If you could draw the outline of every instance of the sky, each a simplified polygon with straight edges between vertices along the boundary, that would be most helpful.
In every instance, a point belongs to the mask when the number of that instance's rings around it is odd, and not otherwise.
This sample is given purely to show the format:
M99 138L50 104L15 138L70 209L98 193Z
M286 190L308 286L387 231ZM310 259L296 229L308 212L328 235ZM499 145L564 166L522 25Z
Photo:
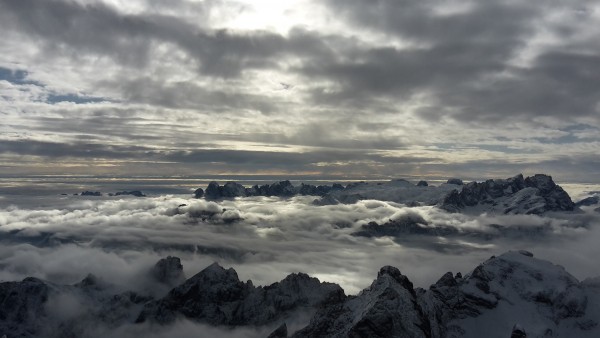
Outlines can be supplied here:
M560 182L600 182L600 39L600 3L592 1L497 1L299 0L281 1L169 0L0 0L0 176L47 175L290 175L380 178L399 177L508 177L518 174L548 173Z

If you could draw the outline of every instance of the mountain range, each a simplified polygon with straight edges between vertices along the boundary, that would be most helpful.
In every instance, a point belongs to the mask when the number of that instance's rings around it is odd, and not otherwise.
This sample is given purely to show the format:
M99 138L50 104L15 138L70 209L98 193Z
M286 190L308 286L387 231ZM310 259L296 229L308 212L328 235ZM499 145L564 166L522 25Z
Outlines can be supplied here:
M31 277L18 282L0 282L0 333L10 337L95 337L100 326L105 334L124 325L140 325L147 322L153 325L168 326L182 319L227 329L243 327L272 328L272 337L509 337L514 328L526 332L527 337L598 337L600 333L600 278L579 281L562 267L534 257L532 253L523 250L507 252L490 258L466 274L447 272L441 274L441 278L427 289L416 287L397 267L382 266L371 285L356 295L346 295L339 285L320 281L303 273L293 273L276 283L266 286L254 286L251 281L241 281L233 268L226 269L215 263L185 280L180 260L174 256L161 259L148 273L147 278L173 287L165 294L156 295L124 291L117 292L113 286L92 275L73 285L60 285ZM293 332L288 331L289 324L302 317L311 318Z

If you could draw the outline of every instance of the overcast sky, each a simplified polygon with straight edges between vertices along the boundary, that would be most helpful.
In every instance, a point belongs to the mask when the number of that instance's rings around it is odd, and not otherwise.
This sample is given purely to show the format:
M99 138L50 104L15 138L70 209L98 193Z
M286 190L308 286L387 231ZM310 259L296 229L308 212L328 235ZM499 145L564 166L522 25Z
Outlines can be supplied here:
M340 0L238 1L216 0L0 0L0 175L33 174L179 175L228 174L340 175L371 178L409 176L507 177L519 173L546 172L560 181L600 182L600 3L593 1L466 1Z

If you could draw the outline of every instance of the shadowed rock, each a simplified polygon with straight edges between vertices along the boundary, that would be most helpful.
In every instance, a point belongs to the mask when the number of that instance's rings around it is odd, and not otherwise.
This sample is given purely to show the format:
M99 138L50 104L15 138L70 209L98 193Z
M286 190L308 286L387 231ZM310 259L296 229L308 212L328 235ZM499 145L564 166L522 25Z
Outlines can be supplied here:
M150 272L152 277L158 282L166 285L172 287L180 284L185 281L185 277L183 271L183 266L179 258L177 257L168 256L168 257L160 259L153 267Z
M539 214L549 211L573 211L575 206L568 194L559 186L555 184L550 176L540 174L525 178L520 174L512 178L491 180L479 183L474 181L465 185L460 191L454 190L445 197L439 205L440 208L450 212L457 212L470 209L476 209L482 212L492 212L506 214Z

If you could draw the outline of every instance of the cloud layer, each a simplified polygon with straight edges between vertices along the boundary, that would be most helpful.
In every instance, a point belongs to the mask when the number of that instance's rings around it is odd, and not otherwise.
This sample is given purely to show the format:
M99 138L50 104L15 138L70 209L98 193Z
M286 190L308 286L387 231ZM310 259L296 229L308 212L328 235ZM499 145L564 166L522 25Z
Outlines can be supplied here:
M1 280L19 280L27 276L33 276L61 283L75 283L90 272L125 288L148 288L146 284L139 284L140 275L162 257L172 255L181 257L187 275L191 276L214 261L236 268L242 279L252 279L256 284L265 285L280 280L289 273L301 271L327 281L339 283L350 293L355 293L368 285L379 268L384 265L397 266L418 285L425 287L434 282L448 269L465 273L487 257L508 250L527 249L539 256L564 265L580 279L600 274L596 263L589 259L599 253L597 247L599 214L590 208L583 213L540 216L534 215L489 215L473 216L447 213L433 207L408 208L401 204L368 200L349 205L313 206L311 196L286 199L259 197L223 201L218 203L191 199L178 195L152 198L137 198L64 196L62 200L48 201L45 207L11 206L0 210L0 233L4 244L0 252ZM367 238L355 235L369 222L383 224L391 219L398 220L408 218L425 220L421 226L433 229L453 229L451 234L425 234L402 233L398 235Z

